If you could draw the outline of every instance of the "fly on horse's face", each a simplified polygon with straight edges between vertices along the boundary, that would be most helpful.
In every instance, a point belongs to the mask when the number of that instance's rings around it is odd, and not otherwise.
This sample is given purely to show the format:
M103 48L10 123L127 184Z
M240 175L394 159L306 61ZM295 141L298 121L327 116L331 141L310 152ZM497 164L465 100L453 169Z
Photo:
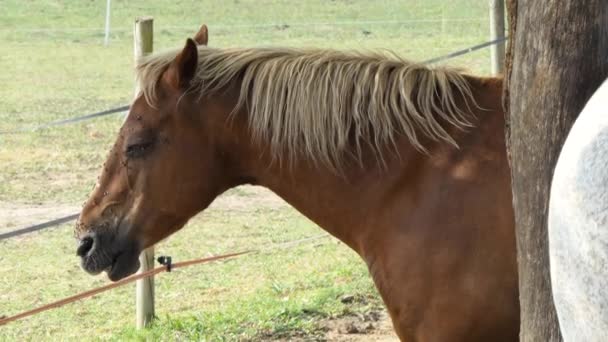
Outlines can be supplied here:
M203 26L194 41L188 40L185 48L170 65L157 84L157 104L153 107L141 96L133 102L129 114L107 159L97 185L84 207L76 227L76 235L80 242L76 253L82 258L82 267L89 273L96 274L106 270L110 279L117 280L134 273L139 267L138 256L143 249L166 237L184 225L188 219L205 207L220 193L227 188L216 169L222 163L214 149L214 141L212 134L201 134L210 123L206 122L204 114L205 106L194 106L197 96L187 96L186 91L198 65L196 44L206 44L207 28Z

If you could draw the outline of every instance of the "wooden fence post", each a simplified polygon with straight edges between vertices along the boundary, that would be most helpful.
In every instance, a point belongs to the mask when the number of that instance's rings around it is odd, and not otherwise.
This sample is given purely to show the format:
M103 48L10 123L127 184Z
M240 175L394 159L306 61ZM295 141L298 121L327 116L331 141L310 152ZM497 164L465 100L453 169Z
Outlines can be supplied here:
M149 325L154 316L154 276L141 279L136 281L136 326L138 330ZM134 29L134 52L135 64L143 56L150 54L153 50L153 17L140 17L135 20ZM139 273L147 271L154 268L154 248L150 247L141 253L139 258L141 265ZM136 82L135 91L135 97L139 92L139 87Z
M504 4L504 0L489 0L490 24L490 39L493 40L500 39L505 37L505 23ZM491 51L491 71L493 75L502 74L504 70L505 50L505 41L497 44L494 44L490 47Z

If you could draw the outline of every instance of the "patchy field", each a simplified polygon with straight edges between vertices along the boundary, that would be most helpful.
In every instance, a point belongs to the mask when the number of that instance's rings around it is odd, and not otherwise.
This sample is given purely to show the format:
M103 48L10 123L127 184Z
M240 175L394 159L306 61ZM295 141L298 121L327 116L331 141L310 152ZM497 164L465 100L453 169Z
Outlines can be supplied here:
M328 47L344 49L390 49L411 60L422 60L488 40L487 2L472 0L314 0L297 2L273 0L169 0L112 2L112 36L109 46L103 46L104 1L3 0L0 15L0 132L126 104L131 99L133 86L131 26L134 16L147 15L155 16L155 50L178 46L204 22L209 25L211 46L249 46L274 45ZM158 319L152 328L142 332L134 331L134 284L113 291L0 328L0 340L211 340L302 340L387 341L394 339L380 301L364 266L356 254L334 239L328 237L289 249L275 250L218 263L184 269L156 278ZM21 135L0 135L0 232L74 212L92 188L100 166L122 120L119 115ZM267 190L244 186L230 191L204 213L197 216L180 232L157 246L158 254L171 254L176 261L272 244L319 234L321 230ZM79 269L70 224L0 243L0 315L10 315L108 282L103 276L91 277ZM489 52L485 49L449 62L477 73L489 72Z
M129 285L62 308L50 311L0 328L0 337L5 340L41 339L48 337L77 340L85 334L91 338L122 340L126 338L237 340L277 339L296 337L323 337L330 326L321 322L351 318L355 327L362 324L358 331L365 332L368 323L378 325L375 320L361 318L381 312L381 305L364 267L355 254L331 237L308 242L291 249L277 249L216 263L182 269L156 277L156 306L159 322L146 332L135 332L132 328L134 321L134 285ZM170 254L175 261L240 250L265 248L274 244L320 234L320 230L268 191L253 187L243 187L234 190L222 197L205 213L196 217L185 229L157 246L157 254ZM54 229L2 242L2 253L0 257L0 315L8 315L40 305L107 283L105 276L90 277L80 270L74 251L75 246L69 224Z

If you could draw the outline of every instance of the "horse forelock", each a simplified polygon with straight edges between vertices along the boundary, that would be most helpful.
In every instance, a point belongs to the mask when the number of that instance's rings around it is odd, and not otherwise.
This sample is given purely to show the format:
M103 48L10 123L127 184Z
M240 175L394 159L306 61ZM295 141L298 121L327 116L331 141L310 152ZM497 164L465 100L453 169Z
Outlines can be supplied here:
M292 159L303 153L306 158L333 168L339 168L346 155L354 156L361 162L362 142L372 147L382 161L382 152L395 144L397 137L405 135L414 147L422 151L426 150L421 140L422 136L457 146L455 142L440 121L446 122L459 128L470 127L472 117L470 105L476 106L468 79L458 70L446 68L433 68L404 60L391 53L365 53L315 49L271 48L222 49L199 47L199 65L190 90L203 97L235 83L241 90L234 113L243 107L247 108L249 125L254 139L269 143L271 153L278 159L285 157ZM137 74L143 95L151 105L156 105L158 80L179 51L175 50L146 57L138 63Z

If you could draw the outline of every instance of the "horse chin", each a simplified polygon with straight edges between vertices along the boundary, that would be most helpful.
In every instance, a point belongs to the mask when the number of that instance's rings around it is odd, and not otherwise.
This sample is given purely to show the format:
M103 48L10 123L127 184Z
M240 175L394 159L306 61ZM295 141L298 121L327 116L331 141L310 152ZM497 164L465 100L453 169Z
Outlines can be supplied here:
M105 270L108 276L111 281L117 281L122 279L134 273L138 270L140 266L139 257L139 253L134 250L130 250L121 253L115 258L113 263Z

